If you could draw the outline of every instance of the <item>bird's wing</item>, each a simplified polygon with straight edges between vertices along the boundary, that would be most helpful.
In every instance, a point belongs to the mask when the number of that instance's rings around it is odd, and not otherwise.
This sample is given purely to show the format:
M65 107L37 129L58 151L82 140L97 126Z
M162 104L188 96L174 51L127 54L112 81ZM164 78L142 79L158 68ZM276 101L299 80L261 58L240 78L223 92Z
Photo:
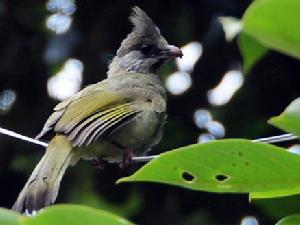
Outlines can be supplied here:
M42 136L49 131L53 130L56 132L66 134L69 140L71 140L74 146L88 145L94 141L100 136L126 123L139 112L133 101L125 98L119 94L110 90L105 86L105 82L102 82L95 85L92 85L84 89L72 98L57 105L54 109L54 113L50 116L38 138Z

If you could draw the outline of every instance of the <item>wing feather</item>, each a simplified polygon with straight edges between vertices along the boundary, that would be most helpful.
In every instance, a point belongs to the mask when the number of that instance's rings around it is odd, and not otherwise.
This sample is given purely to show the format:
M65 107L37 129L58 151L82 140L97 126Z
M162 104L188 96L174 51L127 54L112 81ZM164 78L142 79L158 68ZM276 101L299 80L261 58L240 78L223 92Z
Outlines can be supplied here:
M94 131L92 135L91 134L88 141L87 139L86 145L88 145L95 141L102 135L106 132L110 130L110 128L115 127L117 124L119 128L121 126L124 124L128 121L128 119L132 117L132 116L137 114L137 111L132 111L130 112L124 113L124 114L115 119L110 121L110 123L103 124L102 126L98 127L98 129Z
M108 124L105 126L100 127L92 134L87 143L87 145L95 141L102 135L117 124L119 125L118 127L122 126L122 125L127 123L132 116L137 114L137 112L131 112L124 115L113 122ZM120 123L121 122L123 123Z
M124 102L124 99L118 95L111 93L112 92L107 93L103 91L96 91L96 93L91 93L85 96L81 97L70 103L62 116L55 126L55 131L66 132L71 129L79 123L85 118L93 114L98 111L107 109L112 106L117 105Z
M104 133L107 129L113 125L117 124L116 120L120 123L127 117L137 112L137 110L129 104L125 104L115 108L115 110L111 110L110 112L103 114L97 118L91 121L88 125L84 126L78 125L82 127L81 128L77 134L73 133L72 137L74 137L73 140L73 145L76 146L88 145L89 144L96 139L93 138L100 132Z
M54 109L54 111L47 121L42 131L38 136L39 138L49 131L59 132L65 134L69 140L73 142L73 146L77 146L88 145L98 139L101 135L105 135L113 129L120 127L126 123L128 123L132 117L140 112L136 106L132 99L125 98L121 95L109 89L106 81L93 85L91 85L79 92L73 97L65 101L58 104Z

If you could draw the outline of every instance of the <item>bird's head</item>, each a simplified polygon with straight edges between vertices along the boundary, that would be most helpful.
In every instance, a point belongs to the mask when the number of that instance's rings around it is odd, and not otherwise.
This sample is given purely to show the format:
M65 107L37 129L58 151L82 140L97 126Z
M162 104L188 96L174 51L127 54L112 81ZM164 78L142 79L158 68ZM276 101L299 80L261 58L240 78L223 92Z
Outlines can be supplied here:
M145 73L156 73L157 69L168 59L173 59L177 57L182 57L182 53L180 49L174 46L169 44L161 34L159 29L146 14L143 10L136 6L132 8L133 10L132 14L129 19L133 25L133 29L131 33L123 40L120 47L117 52L117 55L113 59L109 67L108 76L111 76L118 73L122 71Z

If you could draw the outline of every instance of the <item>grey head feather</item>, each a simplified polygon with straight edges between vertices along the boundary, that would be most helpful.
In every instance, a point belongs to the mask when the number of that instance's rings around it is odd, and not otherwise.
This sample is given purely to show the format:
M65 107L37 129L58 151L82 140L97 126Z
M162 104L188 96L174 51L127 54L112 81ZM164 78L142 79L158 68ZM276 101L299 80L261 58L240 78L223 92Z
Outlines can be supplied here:
M168 44L164 37L160 34L160 30L158 28L142 9L136 6L132 8L132 13L129 19L133 26L132 32L123 40L119 49L118 50L116 55L109 66L108 77L124 72L154 73L155 73L159 67L164 61L160 59L160 51ZM151 47L152 50L148 54L142 51L143 44L146 44Z
M133 24L133 31L137 34L135 35L146 36L154 35L158 36L160 35L160 31L159 29L147 15L142 9L137 6L136 6L132 8L132 13L130 17L129 18L130 22Z
M130 21L133 25L133 29L131 33L123 40L120 47L117 52L117 55L121 57L130 51L132 47L135 47L134 43L138 43L142 40L144 40L144 42L147 38L149 42L158 42L156 41L162 38L162 37L159 29L147 15L144 11L137 6L136 6L132 8L132 13L130 17L129 18ZM167 43L166 40L165 43Z

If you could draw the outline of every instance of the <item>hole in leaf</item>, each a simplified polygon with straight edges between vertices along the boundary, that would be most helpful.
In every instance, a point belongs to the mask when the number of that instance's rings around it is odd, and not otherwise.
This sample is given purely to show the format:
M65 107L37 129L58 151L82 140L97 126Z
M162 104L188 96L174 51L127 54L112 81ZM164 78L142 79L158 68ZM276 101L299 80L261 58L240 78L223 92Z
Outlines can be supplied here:
M196 177L192 174L188 172L184 171L186 172L182 172L181 176L184 181L187 182L193 182L194 181Z
M223 174L219 174L215 176L215 179L221 182L222 182L228 179L230 177L228 176Z

